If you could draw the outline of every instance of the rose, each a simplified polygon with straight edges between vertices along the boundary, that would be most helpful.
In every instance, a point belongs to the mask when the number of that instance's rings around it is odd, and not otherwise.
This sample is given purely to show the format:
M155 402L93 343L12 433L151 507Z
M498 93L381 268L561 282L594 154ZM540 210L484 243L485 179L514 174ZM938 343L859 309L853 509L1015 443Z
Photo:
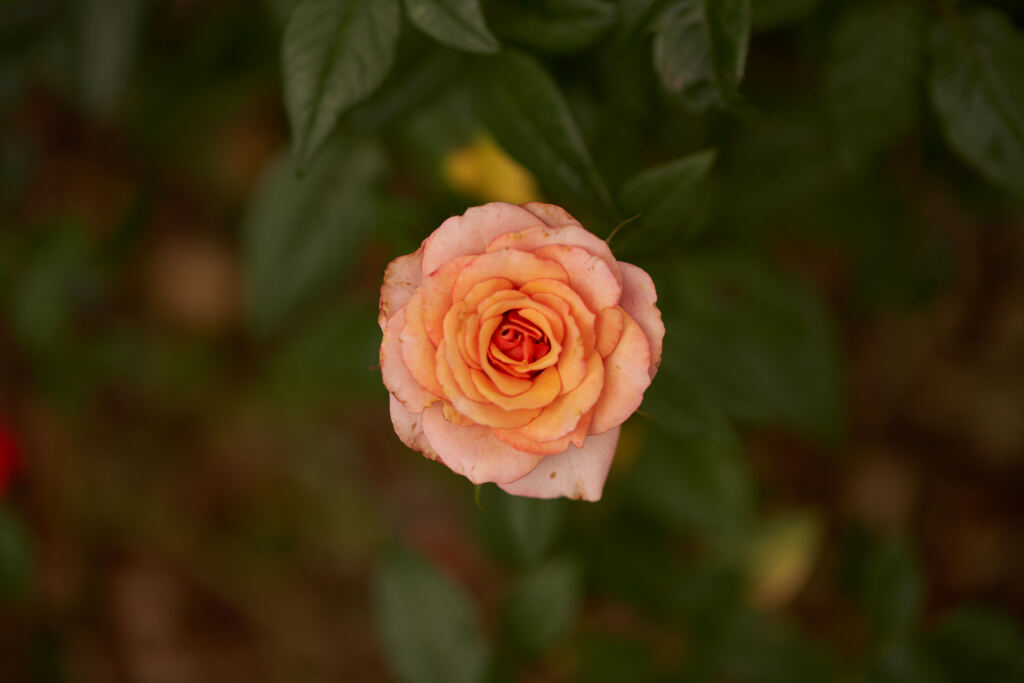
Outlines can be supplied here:
M545 498L564 496L598 501L614 454L622 423L638 408L660 362L664 331L653 282L641 268L615 260L607 244L556 205L533 203L517 206L498 202L472 208L443 222L414 253L397 258L387 267L381 292L379 321L384 335L380 352L382 379L390 394L390 412L395 431L405 444L477 483L494 482L511 494Z

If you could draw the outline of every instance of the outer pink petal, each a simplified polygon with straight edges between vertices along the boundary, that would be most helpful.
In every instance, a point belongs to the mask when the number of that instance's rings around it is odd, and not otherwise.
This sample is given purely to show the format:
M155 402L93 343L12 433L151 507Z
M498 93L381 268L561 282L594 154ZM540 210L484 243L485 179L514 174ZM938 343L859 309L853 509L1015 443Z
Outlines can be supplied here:
M609 306L617 306L621 293L621 287L608 264L601 258L580 247L561 245L547 245L536 250L532 253L538 257L556 262L563 267L568 276L570 286L583 300L594 314Z
M620 305L638 324L646 336L650 347L651 361L649 370L652 380L661 362L663 341L666 330L661 313L656 305L657 295L653 281L645 271L629 263L621 262L623 278L623 288Z
M407 410L394 396L390 394L390 415L395 430L402 442L410 448L420 452L425 456L431 459L437 459L437 455L427 439L423 431L423 413L414 413Z
M571 224L582 225L576 219L563 208L556 205L539 202L531 202L519 205L542 220L546 225L553 226Z
M403 361L400 336L406 322L405 317L406 310L404 306L391 316L384 331L380 352L381 369L383 382L389 391L393 395L411 412L421 412L431 403L439 398L423 388L414 378Z
M499 484L509 494L539 498L553 498L562 496L591 501L600 500L619 437L620 429L617 427L602 434L587 436L582 448L571 446L564 452L546 457L531 473L512 483Z
M397 258L390 262L385 271L381 291L379 307L379 323L382 330L386 327L388 318L408 301L414 291L419 287L421 280L421 265L423 249L421 248L415 252Z
M436 348L426 333L423 322L422 297L420 291L416 291L404 308L406 322L399 336L403 362L417 383L430 392L438 396L443 396L443 390L437 380L435 362Z
M455 425L444 419L442 406L434 405L423 412L423 429L428 441L443 463L453 471L466 477L475 484L488 482L507 483L520 479L534 469L541 461L541 457L514 449L496 438L488 428L477 425Z
M617 347L604 361L605 372L602 393L595 406L594 418L590 430L592 434L600 434L618 426L638 409L642 401L644 393L652 380L648 371L650 364L650 350L646 337L637 323L628 314L623 314L623 330Z
M423 242L422 274L427 276L446 262L459 256L483 253L491 240L503 233L516 231L539 224L538 217L526 210L515 205L499 202L495 202L468 209L463 216L454 216L448 219Z
M567 225L563 224L556 227L538 226L515 232L500 235L490 242L486 250L493 251L507 247L515 248L524 251L531 251L546 246L555 244L580 247L605 261L617 281L621 282L618 264L606 242L576 223Z

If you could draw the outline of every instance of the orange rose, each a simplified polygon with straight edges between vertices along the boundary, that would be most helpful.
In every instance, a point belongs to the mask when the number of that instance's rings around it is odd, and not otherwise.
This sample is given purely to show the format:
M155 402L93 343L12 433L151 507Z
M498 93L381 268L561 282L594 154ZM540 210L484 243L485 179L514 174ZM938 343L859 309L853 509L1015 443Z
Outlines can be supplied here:
M598 501L614 454L621 424L638 408L660 362L664 329L653 282L641 268L615 260L608 246L560 207L535 202L518 206L496 202L473 208L444 222L414 253L394 259L387 268L381 292L379 321L384 334L380 353L383 382L389 391L392 422L401 441L476 483L494 482L511 494L542 498L567 496Z

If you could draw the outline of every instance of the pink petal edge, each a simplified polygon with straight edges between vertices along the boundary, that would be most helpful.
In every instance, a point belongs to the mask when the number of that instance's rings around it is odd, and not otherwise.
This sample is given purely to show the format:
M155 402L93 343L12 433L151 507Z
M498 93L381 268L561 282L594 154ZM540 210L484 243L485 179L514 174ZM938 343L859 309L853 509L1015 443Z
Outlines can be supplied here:
M571 446L564 452L548 456L529 474L511 483L499 484L502 489L513 495L540 498L553 498L561 496L595 502L600 500L619 438L621 428L617 427L602 434L587 436L582 448Z
M484 253L488 244L500 234L518 231L538 224L538 217L527 210L515 205L501 202L494 202L470 208L461 216L450 217L429 236L423 242L422 272L424 276L431 274L443 264L459 256Z
M378 321L382 331L386 326L387 320L407 302L414 292L420 285L422 278L421 274L422 248L410 254L400 256L391 261L386 268L381 289Z
M663 341L666 330L661 313L656 304L657 294L653 281L644 270L632 264L620 262L623 279L623 287L620 305L636 322L643 331L649 343L651 359L649 372L652 380L661 362Z
M541 457L512 448L494 436L489 428L476 425L458 425L448 422L443 415L443 409L439 403L429 407L423 414L423 428L425 436L441 461L453 471L466 477L475 484L494 482L499 484L512 482L524 477L541 463Z

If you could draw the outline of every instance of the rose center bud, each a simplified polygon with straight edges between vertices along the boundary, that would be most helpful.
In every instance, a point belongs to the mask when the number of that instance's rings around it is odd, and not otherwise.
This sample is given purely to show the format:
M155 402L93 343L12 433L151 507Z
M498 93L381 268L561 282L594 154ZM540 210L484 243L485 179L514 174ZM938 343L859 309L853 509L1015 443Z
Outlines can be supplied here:
M500 351L513 360L528 364L543 357L550 351L551 345L546 335L535 325L524 317L517 311L511 311L504 313L502 321L492 336L492 342Z

